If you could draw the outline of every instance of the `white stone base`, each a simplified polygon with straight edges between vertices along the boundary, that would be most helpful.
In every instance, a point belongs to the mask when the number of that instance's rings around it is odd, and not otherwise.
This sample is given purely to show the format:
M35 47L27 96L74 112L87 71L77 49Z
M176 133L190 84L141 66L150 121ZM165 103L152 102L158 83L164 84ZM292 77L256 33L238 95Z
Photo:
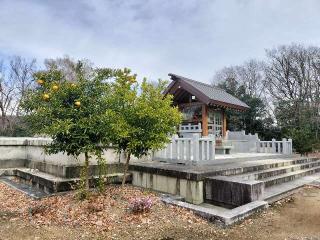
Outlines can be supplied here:
M199 204L203 203L203 181L195 181L159 175L142 172L135 171L131 171L132 173L132 185L152 189L160 192L167 193L174 195L178 195L184 198L187 202L195 204Z

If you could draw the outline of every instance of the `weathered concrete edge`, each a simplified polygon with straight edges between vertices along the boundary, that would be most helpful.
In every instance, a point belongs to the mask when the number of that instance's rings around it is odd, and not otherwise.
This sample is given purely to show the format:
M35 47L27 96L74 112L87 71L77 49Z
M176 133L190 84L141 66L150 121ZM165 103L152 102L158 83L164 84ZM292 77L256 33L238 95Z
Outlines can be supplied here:
M45 146L51 143L52 141L53 140L49 138L35 137L0 137L0 146Z
M171 177L177 177L183 179L191 180L196 181L202 181L208 177L212 177L222 175L235 175L253 171L258 171L276 167L283 162L280 161L279 163L254 164L250 166L237 167L231 168L227 168L222 170L200 171L196 171L187 169L177 168L176 166L155 164L157 165L150 165L150 161L146 164L142 163L131 163L129 166L129 170L143 172ZM319 159L318 157L314 157L299 159L290 159L286 160L285 158L291 155L284 155L284 161L289 163L296 164L304 161L309 159L313 161ZM224 173L228 172L228 174Z
M160 199L165 203L177 206L188 209L192 211L196 214L210 221L222 226L229 226L239 221L260 210L266 209L270 205L265 201L255 201L238 207L233 209L227 209L223 212L201 206L188 203L182 201L178 198L166 195Z
M16 168L14 169L0 169L0 177L7 176L18 177L20 181L25 183L32 184L32 186L37 186L37 188L41 189L45 192L49 194L60 192L64 192L74 190L74 186L82 180L79 178L60 178L54 177L53 179L42 176L37 175L38 172L29 172L30 169L22 168ZM123 177L123 173L113 173L105 175L105 177L107 180L105 184L121 184ZM98 176L91 176L89 180L89 184L92 189L98 185ZM127 173L126 178L126 183L132 183L132 175L129 173Z

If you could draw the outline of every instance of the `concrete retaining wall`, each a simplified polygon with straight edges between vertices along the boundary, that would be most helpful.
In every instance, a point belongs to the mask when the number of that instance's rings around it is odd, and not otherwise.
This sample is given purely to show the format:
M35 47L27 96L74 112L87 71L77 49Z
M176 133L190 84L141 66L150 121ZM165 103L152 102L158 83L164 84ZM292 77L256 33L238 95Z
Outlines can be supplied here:
M49 155L45 153L44 146L50 144L52 140L48 138L19 138L21 137L14 138L0 137L0 168L20 167L25 166L30 162L44 162L50 164L57 165L70 166L82 164L84 161L84 157L85 156L81 155L77 158L61 153ZM113 163L125 162L125 156L122 154L117 154L114 149L110 148L104 152L103 156L106 160L108 164ZM132 158L132 162L139 161L144 161L151 160L151 156L147 156L141 159ZM92 156L91 164L96 164L97 160Z

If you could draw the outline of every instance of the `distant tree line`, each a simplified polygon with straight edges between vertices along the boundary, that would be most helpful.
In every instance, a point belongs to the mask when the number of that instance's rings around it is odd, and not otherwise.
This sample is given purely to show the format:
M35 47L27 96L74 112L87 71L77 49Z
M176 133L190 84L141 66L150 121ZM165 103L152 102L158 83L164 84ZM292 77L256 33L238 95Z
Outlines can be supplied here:
M243 129L250 133L258 133L262 139L270 140L273 137L291 137L294 141L294 146L299 152L304 153L319 149L320 138L319 134L320 126L320 48L313 46L306 47L302 45L294 44L289 45L284 45L270 50L266 50L266 58L264 61L250 60L239 66L225 67L216 73L213 80L213 84L236 96L245 102L251 107L250 110L244 113L233 112L229 111L227 123L230 130L239 130Z

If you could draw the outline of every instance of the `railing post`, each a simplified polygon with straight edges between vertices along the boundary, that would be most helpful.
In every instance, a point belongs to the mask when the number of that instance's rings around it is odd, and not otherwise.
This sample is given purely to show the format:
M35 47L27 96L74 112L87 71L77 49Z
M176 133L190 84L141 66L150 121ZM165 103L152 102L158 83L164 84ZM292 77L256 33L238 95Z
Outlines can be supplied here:
M292 154L292 139L288 139L289 146L288 153L288 154Z
M214 160L215 158L215 137L213 134L210 138L210 139L212 142L213 143L209 145L211 149L212 155L210 156L210 160Z
M272 142L272 153L276 153L276 145L275 141L276 141L273 137Z
M281 153L286 154L287 154L287 143L286 145L287 141L286 138L283 138L282 141L282 146L283 150L282 148L283 152Z
M259 154L260 152L260 145L261 147L260 139L258 139L256 143L257 151Z
M178 138L178 135L174 135L172 138L172 159L176 160L177 158L177 143L176 139Z
M193 154L193 159L192 159L193 161L198 162L200 159L199 152L200 154L199 147L200 149L199 144L199 135L197 134L193 134L192 137Z

